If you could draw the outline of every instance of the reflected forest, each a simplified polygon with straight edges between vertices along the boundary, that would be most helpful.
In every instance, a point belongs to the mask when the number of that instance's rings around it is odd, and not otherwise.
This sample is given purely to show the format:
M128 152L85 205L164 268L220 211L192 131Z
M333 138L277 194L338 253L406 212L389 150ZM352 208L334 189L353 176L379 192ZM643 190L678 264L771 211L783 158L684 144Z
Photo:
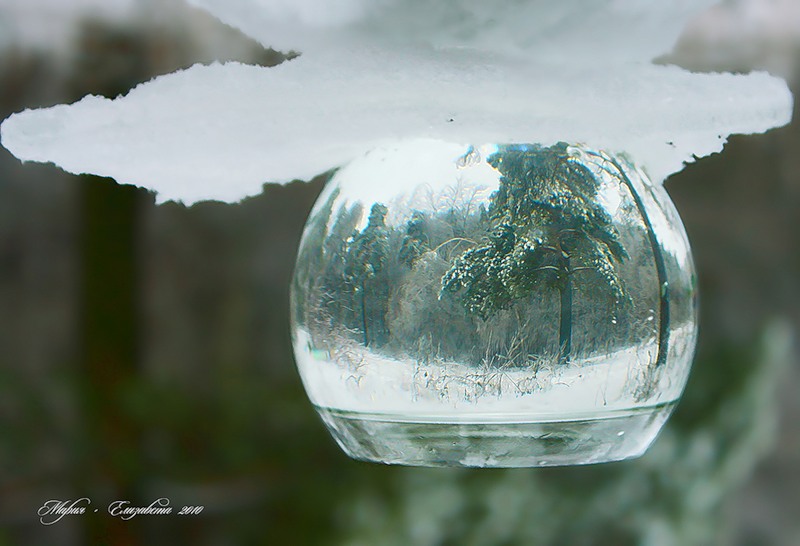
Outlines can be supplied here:
M410 184L386 202L364 202L335 175L309 219L301 246L295 278L293 310L297 324L310 336L308 349L319 359L338 360L335 349L356 343L387 358L428 363L456 362L482 368L564 366L640 344L651 344L650 364L665 358L670 326L669 308L692 309L688 302L669 301L689 297L687 290L670 294L666 277L682 277L680 259L659 243L639 193L649 190L636 186L618 160L605 154L561 143L551 146L495 146L485 160L496 173L496 186L490 187L469 178L469 167L484 160L472 146L455 164L466 173L437 183ZM677 323L692 320L687 312L671 319Z

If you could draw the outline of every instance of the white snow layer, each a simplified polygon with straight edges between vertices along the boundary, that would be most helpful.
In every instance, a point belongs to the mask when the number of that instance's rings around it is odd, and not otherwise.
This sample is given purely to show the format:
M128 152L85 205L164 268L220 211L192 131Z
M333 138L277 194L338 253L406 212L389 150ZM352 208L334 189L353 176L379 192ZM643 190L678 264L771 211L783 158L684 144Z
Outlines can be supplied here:
M695 340L696 329L685 326L672 331L678 346L674 361L681 360L686 364L662 374L652 397L643 401L636 396L643 377L654 354L654 340L606 354L602 354L565 367L544 365L537 370L518 368L477 368L454 362L416 362L412 360L395 360L356 346L347 349L349 364L332 360L325 354L314 355L309 351L310 339L308 333L299 328L294 331L295 356L305 389L313 403L319 407L363 413L426 416L438 416L447 420L495 417L525 421L563 419L652 406L673 402L679 398L685 384Z
M310 52L338 47L354 48L366 45L376 45L390 49L407 45L465 48L546 59L591 60L605 63L632 60L647 62L671 49L688 18L713 4L715 0L438 0L240 0L189 0L189 3L207 10L224 22L241 30L266 46L286 50Z
M418 0L338 0L334 2L255 0L191 0L268 44L305 51L300 57L273 68L228 64L195 67L156 79L113 101L89 96L75 104L19 113L6 120L0 129L1 143L22 160L51 161L72 173L92 173L157 190L159 201L237 200L260 192L262 183L309 178L350 161L374 147L400 140L427 138L462 144L531 142L547 144L563 140L615 152L626 152L657 181L682 168L684 162L720 150L728 134L761 132L791 120L792 97L784 81L767 75L693 74L675 67L652 65L649 60L670 47L686 18L704 2L623 0L578 1L464 0L425 2Z

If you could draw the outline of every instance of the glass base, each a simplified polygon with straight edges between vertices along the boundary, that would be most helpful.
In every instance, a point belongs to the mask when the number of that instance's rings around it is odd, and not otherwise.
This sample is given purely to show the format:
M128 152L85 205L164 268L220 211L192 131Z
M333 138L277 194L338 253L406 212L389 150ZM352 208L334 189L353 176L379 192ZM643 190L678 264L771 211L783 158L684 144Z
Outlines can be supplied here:
M457 421L451 418L357 413L318 407L318 411L337 442L348 455L356 459L387 464L438 467L538 467L591 464L616 461L641 456L653 441L675 406L674 402L657 406L563 419L547 419L533 420L521 416L517 419L506 416L470 416Z

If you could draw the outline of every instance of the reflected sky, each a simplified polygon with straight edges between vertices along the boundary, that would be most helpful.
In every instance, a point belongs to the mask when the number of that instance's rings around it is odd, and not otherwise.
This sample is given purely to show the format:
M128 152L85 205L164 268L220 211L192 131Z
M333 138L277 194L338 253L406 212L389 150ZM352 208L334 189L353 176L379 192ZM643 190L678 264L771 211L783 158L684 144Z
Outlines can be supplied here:
M486 189L486 196L499 187L500 174L485 161L462 161L473 147L465 144L459 144L430 139L420 139L385 146L375 149L344 167L337 173L341 195L351 199L357 196L358 200L367 204L379 202L384 204L395 203L398 198L405 199L406 209L414 208L414 201L424 199L423 192L430 187L438 191L445 187L458 185L459 180L472 187L482 187ZM474 148L483 159L498 149L497 145L485 145ZM364 228L370 207L366 207L358 229ZM388 217L388 222L401 222L406 218ZM325 202L323 197L319 202Z

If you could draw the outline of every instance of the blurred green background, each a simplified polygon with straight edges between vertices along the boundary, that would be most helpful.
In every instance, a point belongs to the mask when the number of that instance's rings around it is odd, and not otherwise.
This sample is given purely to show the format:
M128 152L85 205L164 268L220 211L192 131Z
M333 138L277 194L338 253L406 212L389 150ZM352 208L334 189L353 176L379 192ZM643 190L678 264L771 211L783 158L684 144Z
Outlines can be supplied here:
M154 204L154 194L107 179L70 176L48 165L22 164L0 148L0 545L120 545L337 544L368 545L705 545L800 545L800 368L794 343L800 320L800 119L763 135L733 136L723 152L696 162L666 182L691 238L700 277L701 331L698 354L684 398L654 447L640 460L588 467L518 470L459 470L386 467L351 461L337 449L304 394L291 354L288 325L288 286L302 225L325 180L266 186L261 194L238 203ZM150 78L199 62L231 59L269 67L284 58L179 2L146 2L131 16L49 21L61 12L29 9L27 24L71 25L71 33L49 42L10 32L19 21L8 0L0 11L0 120L21 109L74 101L89 93L113 97ZM670 60L696 70L768 68L789 77L800 72L800 44L779 39L754 44L747 52L722 55L699 33L685 37ZM110 502L123 499L145 506L163 496L174 506L204 505L200 516L138 517L126 522L103 513ZM69 517L43 527L36 512L46 500L88 497L101 512Z

